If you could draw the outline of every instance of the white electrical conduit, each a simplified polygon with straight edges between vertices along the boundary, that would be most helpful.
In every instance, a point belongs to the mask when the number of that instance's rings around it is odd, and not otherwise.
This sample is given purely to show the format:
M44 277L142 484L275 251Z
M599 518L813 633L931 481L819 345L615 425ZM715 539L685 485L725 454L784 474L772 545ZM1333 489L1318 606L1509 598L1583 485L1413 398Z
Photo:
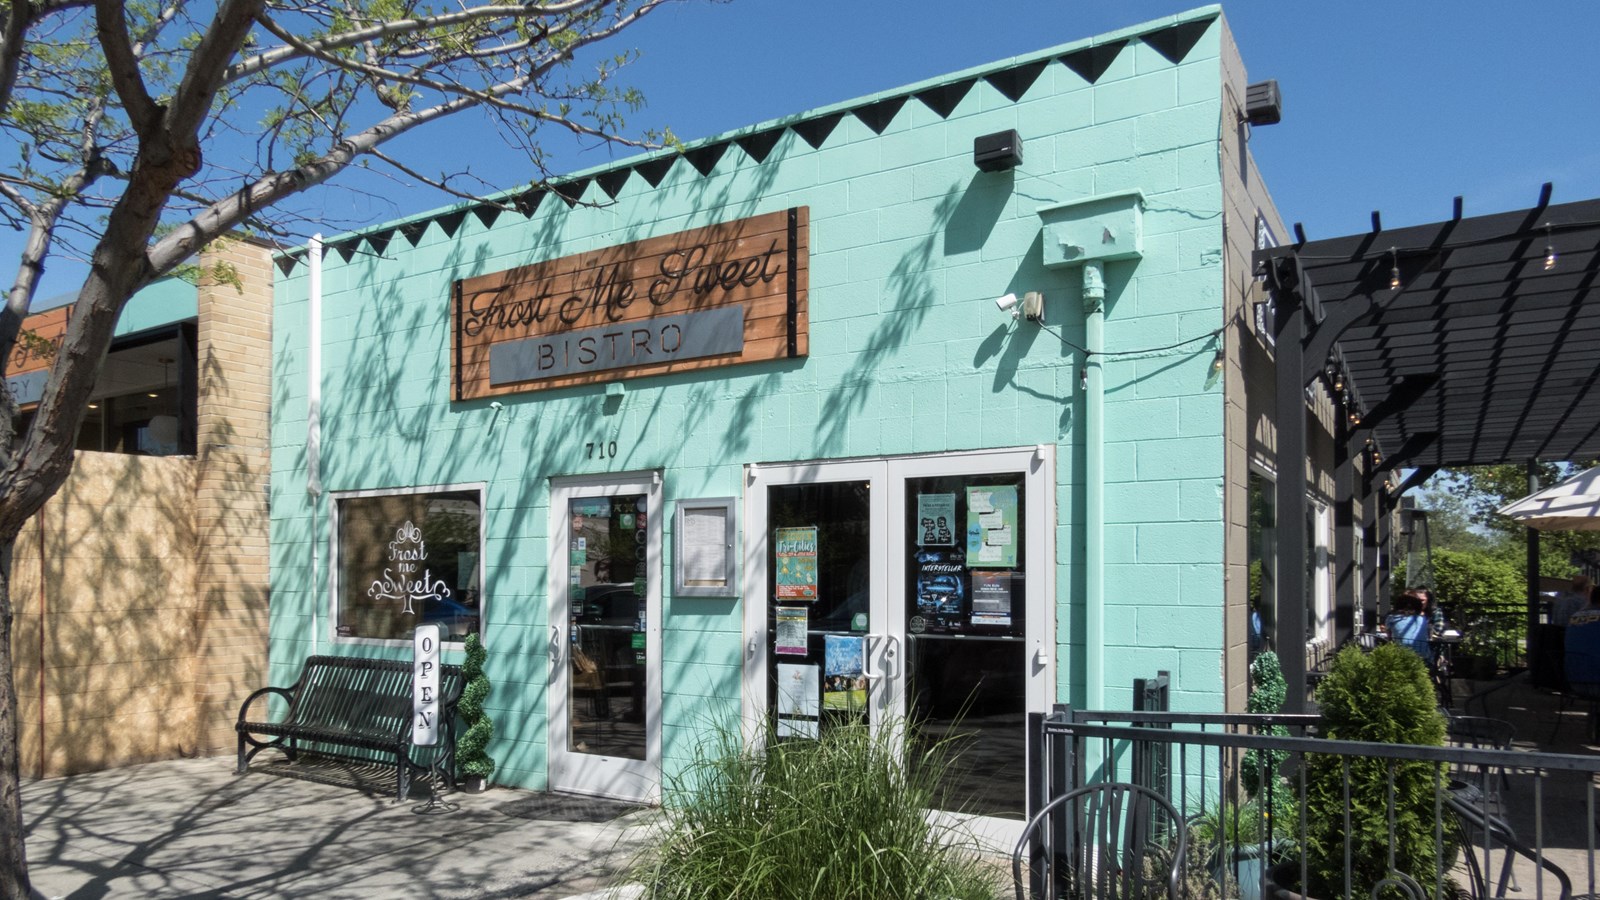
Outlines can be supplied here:
M319 612L323 593L320 589L318 555L320 542L317 525L317 510L323 491L320 475L321 318L323 240L319 233L312 236L308 245L308 354L307 423L306 440L307 490L310 500L310 548L311 654L319 653L320 631Z

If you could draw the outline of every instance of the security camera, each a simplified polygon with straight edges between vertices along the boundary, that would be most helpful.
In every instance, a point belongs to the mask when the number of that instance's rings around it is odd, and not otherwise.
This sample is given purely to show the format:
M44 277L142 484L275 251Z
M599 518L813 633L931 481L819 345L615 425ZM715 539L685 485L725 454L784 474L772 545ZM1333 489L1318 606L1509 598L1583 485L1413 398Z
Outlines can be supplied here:
M1033 322L1042 322L1043 304L1043 296L1038 292L1029 291L1020 300L1015 293L1008 293L996 299L995 303L999 310L1009 313L1014 320L1024 318Z
M503 409L503 404L499 401L492 401L488 406L493 410L498 411Z

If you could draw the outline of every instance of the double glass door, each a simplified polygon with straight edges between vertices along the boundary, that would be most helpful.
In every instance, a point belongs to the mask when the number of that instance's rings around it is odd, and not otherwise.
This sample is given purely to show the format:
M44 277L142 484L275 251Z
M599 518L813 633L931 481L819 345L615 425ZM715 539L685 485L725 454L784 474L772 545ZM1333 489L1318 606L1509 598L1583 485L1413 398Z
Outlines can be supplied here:
M945 810L972 817L979 829L1003 841L1023 819L1026 776L1026 712L1047 709L1051 698L1050 481L1048 448L931 457L759 467L751 487L747 523L746 646L746 708L752 728L771 726L778 740L813 738L847 721L880 728L904 721L913 741L942 741L956 753L938 805Z

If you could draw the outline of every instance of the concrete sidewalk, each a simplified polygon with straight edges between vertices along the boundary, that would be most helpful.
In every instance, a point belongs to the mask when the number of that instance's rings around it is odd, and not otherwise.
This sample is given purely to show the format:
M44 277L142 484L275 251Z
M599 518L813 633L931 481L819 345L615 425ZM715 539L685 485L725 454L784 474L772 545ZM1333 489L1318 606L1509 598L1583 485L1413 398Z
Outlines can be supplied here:
M235 777L231 757L160 762L79 776L24 782L22 792L30 873L37 896L53 898L147 897L558 898L605 890L634 859L648 829L640 826L652 813L606 802L500 789L479 795L443 794L444 806L429 810L424 799L396 803L390 795L259 771Z

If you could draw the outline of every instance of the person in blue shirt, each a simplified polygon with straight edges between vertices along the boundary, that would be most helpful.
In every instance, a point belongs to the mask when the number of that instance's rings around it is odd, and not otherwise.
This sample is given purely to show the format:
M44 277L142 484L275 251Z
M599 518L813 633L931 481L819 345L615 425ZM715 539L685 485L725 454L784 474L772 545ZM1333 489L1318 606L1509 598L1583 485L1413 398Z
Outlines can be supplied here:
M1408 648L1417 653L1431 668L1434 662L1434 654L1430 641L1431 624L1429 615L1431 600L1426 589L1410 589L1395 600L1386 623L1392 642Z

